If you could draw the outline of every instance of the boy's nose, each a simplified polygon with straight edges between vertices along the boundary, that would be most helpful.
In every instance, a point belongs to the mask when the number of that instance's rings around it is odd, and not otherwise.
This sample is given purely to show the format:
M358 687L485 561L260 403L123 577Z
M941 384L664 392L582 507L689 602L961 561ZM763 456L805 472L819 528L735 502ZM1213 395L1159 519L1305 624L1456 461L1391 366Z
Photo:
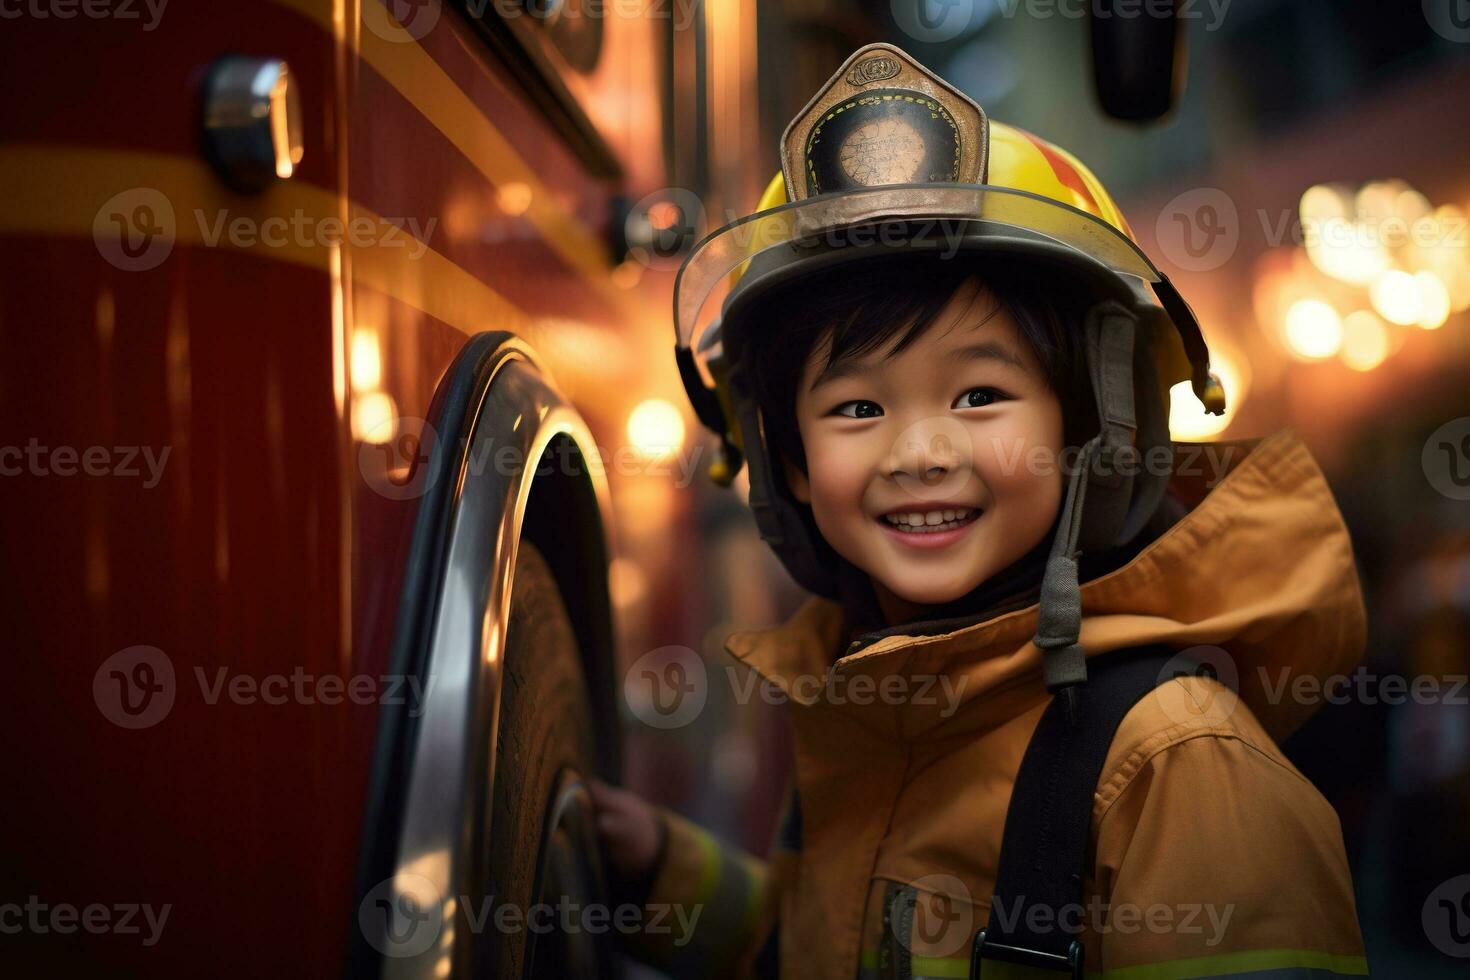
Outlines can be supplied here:
M894 441L882 463L882 470L885 476L896 479L905 477L920 481L927 485L942 480L953 472L964 467L966 461L964 449L968 448L968 434L955 420L941 417L921 420L905 428Z

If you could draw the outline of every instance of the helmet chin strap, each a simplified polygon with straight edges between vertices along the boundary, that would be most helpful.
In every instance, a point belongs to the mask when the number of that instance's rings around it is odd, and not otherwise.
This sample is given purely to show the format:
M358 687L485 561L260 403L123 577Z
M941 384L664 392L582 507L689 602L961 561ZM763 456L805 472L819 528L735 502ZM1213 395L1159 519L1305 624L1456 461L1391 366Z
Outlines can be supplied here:
M1090 308L1085 325L1089 372L1096 397L1100 431L1083 445L1069 477L1061 516L1041 586L1037 630L1033 641L1043 654L1043 677L1049 691L1066 694L1069 704L1075 706L1076 687L1087 680L1085 653L1079 641L1082 614L1078 570L1079 551L1108 548L1130 539L1148 515L1129 514L1133 496L1138 427L1135 411L1134 352L1139 320L1128 309L1111 299Z

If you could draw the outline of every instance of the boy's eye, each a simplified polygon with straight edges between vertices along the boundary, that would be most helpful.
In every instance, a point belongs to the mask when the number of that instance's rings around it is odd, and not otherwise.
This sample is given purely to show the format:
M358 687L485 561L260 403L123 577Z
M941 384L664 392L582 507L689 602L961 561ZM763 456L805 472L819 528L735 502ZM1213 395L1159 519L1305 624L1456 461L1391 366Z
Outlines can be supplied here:
M977 387L969 390L960 396L952 407L957 408L983 407L991 405L1005 398L1004 394L995 388L987 387Z
M833 409L834 413L854 418L866 418L877 417L883 414L881 406L871 401L865 400L853 400L842 404Z

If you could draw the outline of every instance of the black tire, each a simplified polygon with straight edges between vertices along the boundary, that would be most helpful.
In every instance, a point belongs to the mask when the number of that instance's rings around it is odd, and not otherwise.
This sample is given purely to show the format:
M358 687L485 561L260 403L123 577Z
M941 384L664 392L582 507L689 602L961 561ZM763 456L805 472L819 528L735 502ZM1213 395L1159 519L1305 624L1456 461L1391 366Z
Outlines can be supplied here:
M574 632L552 572L540 552L524 539L518 549L502 674L490 827L486 849L486 889L497 912L505 904L520 928L502 929L487 921L490 943L481 942L480 974L504 979L526 977L603 977L611 974L608 936L561 929L562 910L557 906L556 929L534 931L526 915L538 904L606 902L591 805L581 779L597 770L592 709Z

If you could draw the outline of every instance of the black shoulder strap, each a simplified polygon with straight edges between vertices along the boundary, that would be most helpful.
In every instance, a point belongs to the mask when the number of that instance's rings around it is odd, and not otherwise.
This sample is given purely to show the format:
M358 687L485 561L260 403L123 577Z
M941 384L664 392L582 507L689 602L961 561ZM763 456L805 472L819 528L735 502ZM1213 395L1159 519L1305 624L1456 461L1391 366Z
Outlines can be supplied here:
M1055 696L1044 712L1023 758L1007 811L994 898L988 925L976 934L971 965L971 980L981 976L982 959L999 960L1083 975L1079 934L1083 916L1071 910L1080 907L1094 793L1110 746L1122 718L1145 695L1173 675L1164 676L1174 652L1164 647L1148 647L1111 653L1088 660L1087 682L1077 687L1075 699Z

